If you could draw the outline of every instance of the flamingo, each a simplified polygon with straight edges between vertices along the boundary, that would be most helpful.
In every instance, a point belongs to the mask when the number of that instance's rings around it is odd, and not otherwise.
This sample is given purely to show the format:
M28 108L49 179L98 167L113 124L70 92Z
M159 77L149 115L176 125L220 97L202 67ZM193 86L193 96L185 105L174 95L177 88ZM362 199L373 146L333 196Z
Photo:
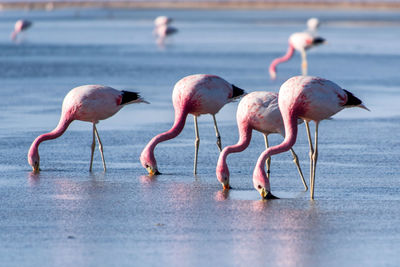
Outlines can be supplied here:
M20 32L24 31L30 27L31 27L32 24L33 23L27 20L19 20L15 23L14 30L11 34L11 37L12 41L15 41L17 37L17 36Z
M172 99L175 112L175 120L171 129L155 136L146 146L141 153L140 160L143 167L147 170L150 175L160 174L154 154L154 149L158 143L174 138L180 134L183 129L188 114L192 114L194 118L195 133L196 137L195 141L194 174L197 174L197 159L199 146L200 142L197 121L197 117L203 114L208 114L212 115L217 139L217 145L220 152L221 150L221 139L216 120L215 115L224 105L245 94L243 90L229 83L218 76L205 74L195 74L183 78L177 82L173 90Z
M302 59L302 75L307 76L307 65L306 50L317 45L322 44L326 41L323 37L314 36L310 33L306 32L298 32L292 34L289 38L289 47L287 53L282 57L273 60L269 68L270 77L274 80L276 77L276 69L277 65L281 63L289 60L293 55L295 50L301 53Z
M167 25L171 23L172 22L172 18L165 16L158 16L154 21L155 26L157 27L161 25Z
M243 97L238 106L236 117L239 131L239 140L237 144L225 147L220 154L216 169L216 174L224 189L229 189L229 170L226 161L227 156L231 153L235 153L240 152L246 149L250 143L253 129L258 131L264 134L266 149L269 147L268 140L268 134L277 133L285 137L285 132L281 114L278 105L278 93L259 91L250 93ZM296 153L291 149L293 160L296 165L306 191L308 189L303 176ZM267 168L267 177L270 178L270 158L266 162ZM298 120L298 123L302 123L302 120Z
M309 76L295 76L286 81L281 87L279 93L278 101L283 120L285 131L285 137L282 143L276 146L266 149L259 157L253 173L253 185L263 198L277 198L270 193L270 184L263 167L268 157L288 150L295 144L297 135L297 126L299 117L305 121L310 148L310 156L311 160L310 171L310 198L314 199L314 188L315 174L318 155L318 127L321 120L327 119L345 108L354 107L359 107L368 110L362 102L350 92L340 87L333 82L322 78ZM309 121L315 121L315 143L313 148L309 127Z
M312 33L310 34L315 34L317 31L320 25L320 22L318 18L313 17L307 20L307 28L308 32Z
M92 122L93 126L93 139L91 149L90 171L92 170L93 156L95 145L95 135L99 144L99 149L101 153L104 171L106 171L106 166L103 151L103 146L97 130L96 125L99 121L109 118L117 112L123 107L128 104L143 102L144 103L149 103L141 98L137 92L121 91L106 86L98 85L84 85L72 89L65 97L63 101L61 116L57 127L52 131L38 136L33 142L28 153L28 162L32 167L34 172L39 172L40 160L38 148L43 141L54 139L59 137L65 132L72 121L76 120Z
M159 25L161 26L157 26L154 30L154 32L157 37L157 44L161 46L164 45L165 39L169 36L176 33L178 30L177 28L167 25Z
M177 32L178 31L176 28L169 25L172 21L172 18L165 16L158 16L154 21L155 27L153 31L153 33L157 38L157 44L161 47L163 47L166 38L171 35Z

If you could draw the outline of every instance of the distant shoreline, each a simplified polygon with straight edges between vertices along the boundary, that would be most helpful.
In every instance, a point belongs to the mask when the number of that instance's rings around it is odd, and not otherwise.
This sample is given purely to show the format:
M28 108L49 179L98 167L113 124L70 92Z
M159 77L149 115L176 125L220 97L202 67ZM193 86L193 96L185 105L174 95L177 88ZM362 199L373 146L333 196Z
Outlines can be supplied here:
M281 1L277 2L233 1L210 1L192 2L176 1L142 2L120 1L107 2L83 1L76 2L64 1L50 2L52 1L43 1L41 2L4 2L0 3L0 10L15 9L39 9L47 10L67 8L74 8L78 7L83 8L107 8L116 9L120 8L141 9L151 8L160 9L378 9L385 10L400 9L400 2L396 3L392 2L349 2L345 1L333 2L300 2Z

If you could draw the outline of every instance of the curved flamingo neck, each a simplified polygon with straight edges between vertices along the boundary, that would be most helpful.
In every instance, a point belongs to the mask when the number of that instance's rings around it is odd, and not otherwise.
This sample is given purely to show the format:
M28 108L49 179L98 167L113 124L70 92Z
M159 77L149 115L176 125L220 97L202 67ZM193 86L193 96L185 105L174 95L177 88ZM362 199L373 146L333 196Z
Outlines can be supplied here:
M295 144L297 136L297 132L298 128L297 123L297 116L293 115L286 116L282 113L285 129L285 137L282 143L278 145L269 148L262 153L258 159L256 166L254 171L253 178L257 176L257 174L260 175L262 179L267 180L267 177L264 168L267 158L273 155L287 151Z
M269 70L271 77L273 77L273 79L276 75L276 68L278 64L288 61L293 55L294 53L294 49L293 45L289 43L289 47L286 53L283 57L277 58L275 60L274 59L270 65Z
M252 129L249 127L244 128L246 129L241 129L239 133L240 136L237 144L225 147L220 154L217 165L221 167L226 165L226 160L228 155L232 153L236 153L241 152L246 149L249 145L251 140L252 134Z
M44 141L54 139L59 137L66 131L68 127L74 119L70 116L62 116L56 128L50 132L48 133L43 134L37 137L32 144L30 148L29 153L31 155L36 152L37 153L40 143Z
M15 40L18 33L17 31L13 31L11 34L11 39L14 41Z
M175 118L174 123L171 129L154 137L147 145L144 151L148 151L152 156L154 159L154 150L157 144L174 138L179 135L182 131L184 127L186 119L189 113L185 110L183 110L183 111L175 113Z

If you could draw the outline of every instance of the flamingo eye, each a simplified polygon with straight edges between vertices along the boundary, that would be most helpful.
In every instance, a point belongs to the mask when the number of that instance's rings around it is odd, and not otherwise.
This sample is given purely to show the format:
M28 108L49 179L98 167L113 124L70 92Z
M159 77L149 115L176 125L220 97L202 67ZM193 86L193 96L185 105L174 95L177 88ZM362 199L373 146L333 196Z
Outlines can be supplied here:
M260 185L258 185L258 189L261 189L263 187Z

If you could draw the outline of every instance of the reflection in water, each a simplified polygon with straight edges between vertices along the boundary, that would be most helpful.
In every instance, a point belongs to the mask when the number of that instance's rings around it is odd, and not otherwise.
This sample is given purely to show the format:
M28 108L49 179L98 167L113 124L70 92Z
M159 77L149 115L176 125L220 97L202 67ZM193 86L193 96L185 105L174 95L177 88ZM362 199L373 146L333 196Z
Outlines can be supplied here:
M268 205L271 201L276 201L278 200L274 200L260 199L261 200L252 201L252 209L253 211L258 213L265 212L267 211Z
M226 190L222 189L218 191L214 194L214 200L219 201L224 201L228 199L230 190Z
M140 179L141 184L145 186L149 186L155 182L156 180L157 182L157 176L153 175L154 176L145 175L141 175L139 179Z
M315 208L315 203L309 203L309 210L300 208L296 203L302 199L258 200L235 199L229 198L229 193L222 190L214 193L214 200L218 202L223 201L226 210L234 209L231 216L226 216L221 220L226 227L226 236L228 239L224 255L232 257L234 262L241 262L245 259L250 265L254 264L259 265L268 265L268 262L273 262L275 266L299 266L299 262L303 264L309 262L312 257L313 244L309 241L318 237L318 227L320 223L316 215L318 212ZM242 196L246 195L245 191Z
M40 182L40 173L38 172L34 172L32 171L28 173L28 181L29 185L33 187L34 186L38 185Z

